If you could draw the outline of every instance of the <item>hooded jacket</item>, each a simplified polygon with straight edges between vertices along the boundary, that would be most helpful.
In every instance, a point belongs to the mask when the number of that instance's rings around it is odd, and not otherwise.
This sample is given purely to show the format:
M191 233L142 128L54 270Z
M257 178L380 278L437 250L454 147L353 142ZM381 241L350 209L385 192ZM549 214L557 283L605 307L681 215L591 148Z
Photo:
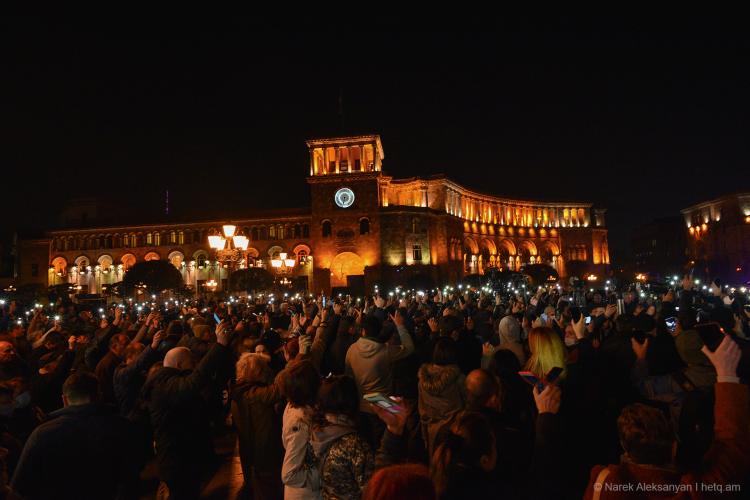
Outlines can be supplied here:
M423 364L418 373L419 384L418 389L419 393L418 404L423 439L430 457L432 455L435 438L440 428L452 419L464 407L466 399L465 384L465 377L457 365L447 365Z
M401 345L396 345L379 342L370 338L362 337L349 348L346 355L346 374L354 378L359 392L360 398L365 394L377 392L390 395L392 386L392 363L408 356L414 351L414 345L412 339L405 327L399 326L398 331L401 341ZM360 404L360 411L372 413L367 403L361 399Z
M367 441L357 434L355 425L348 418L338 415L326 415L325 425L315 426L312 434L311 443L317 462L321 484L322 499L359 499L374 470L374 455Z
M498 329L500 340L499 348L509 350L515 354L518 359L521 366L524 366L526 362L526 355L523 348L520 335L521 327L517 320L512 316L506 316L499 323Z

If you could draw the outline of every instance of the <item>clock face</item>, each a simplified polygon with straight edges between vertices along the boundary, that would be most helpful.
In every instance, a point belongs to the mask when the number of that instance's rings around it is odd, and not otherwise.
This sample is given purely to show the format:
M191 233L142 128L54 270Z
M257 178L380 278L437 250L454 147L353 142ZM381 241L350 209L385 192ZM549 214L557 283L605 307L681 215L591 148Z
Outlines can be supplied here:
M334 198L336 205L342 208L347 208L351 206L354 202L355 196L352 190L348 188L341 188L336 191Z

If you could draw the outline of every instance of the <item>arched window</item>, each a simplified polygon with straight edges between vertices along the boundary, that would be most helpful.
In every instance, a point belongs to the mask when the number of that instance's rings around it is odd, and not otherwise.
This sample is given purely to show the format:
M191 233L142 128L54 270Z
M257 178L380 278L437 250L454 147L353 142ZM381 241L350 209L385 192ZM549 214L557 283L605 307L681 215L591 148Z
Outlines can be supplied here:
M153 237L152 233L148 232L150 233L146 233L146 245L149 246L153 245Z
M259 231L257 227L252 227L251 232L251 240L254 241L258 241L259 239Z
M278 225L277 230L277 238L280 239L284 239L285 235L285 229L283 225Z
M326 220L322 222L322 237L330 237L332 233L332 224L330 220Z
M299 250L297 254L298 264L301 265L305 265L307 261L307 251L305 250Z
M419 219L415 217L416 218L412 218L411 223L411 232L413 233L417 233L421 232L420 229L420 223Z
M359 228L360 235L365 235L370 233L370 222L368 218L363 218L361 219L360 220L360 230Z
M154 232L153 235L153 245L156 246L160 246L161 244L161 236L159 232Z
M184 237L184 233L181 229L178 233L178 244L183 245L184 243L185 238Z
M309 226L308 224L304 224L302 227L302 231L303 231L302 237L307 238L309 237Z
M207 260L207 258L205 254L199 254L197 258L197 264L199 268L205 268Z
M139 246L139 240L138 236L134 233L131 233L130 236L130 246L134 248Z
M272 240L276 239L276 227L273 225L272 224L269 228L269 238Z
M294 238L298 238L301 237L301 225L299 224L295 224L293 227L293 236Z
M260 229L260 240L268 240L268 229L264 226L263 225Z

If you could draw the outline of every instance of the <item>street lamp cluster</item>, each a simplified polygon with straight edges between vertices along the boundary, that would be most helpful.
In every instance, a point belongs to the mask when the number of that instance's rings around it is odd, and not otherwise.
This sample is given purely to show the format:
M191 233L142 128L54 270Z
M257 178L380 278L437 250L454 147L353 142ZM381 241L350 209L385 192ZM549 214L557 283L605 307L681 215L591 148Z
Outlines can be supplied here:
M214 231L208 236L209 246L217 252L217 259L223 263L228 262L235 263L243 260L249 244L249 239L242 232L236 233L236 225L227 224L222 227L223 235Z

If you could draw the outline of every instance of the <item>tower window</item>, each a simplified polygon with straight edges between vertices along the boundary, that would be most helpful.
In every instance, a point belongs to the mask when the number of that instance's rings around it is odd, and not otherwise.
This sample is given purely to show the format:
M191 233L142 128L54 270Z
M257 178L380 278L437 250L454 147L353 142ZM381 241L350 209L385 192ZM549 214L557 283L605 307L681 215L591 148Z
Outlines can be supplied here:
M412 249L413 255L413 261L416 262L421 262L422 260L422 253L421 244L414 244Z
M360 235L365 235L370 233L370 222L368 218L362 218L360 221Z
M330 220L324 220L322 224L322 237L330 237L332 233L332 225Z

